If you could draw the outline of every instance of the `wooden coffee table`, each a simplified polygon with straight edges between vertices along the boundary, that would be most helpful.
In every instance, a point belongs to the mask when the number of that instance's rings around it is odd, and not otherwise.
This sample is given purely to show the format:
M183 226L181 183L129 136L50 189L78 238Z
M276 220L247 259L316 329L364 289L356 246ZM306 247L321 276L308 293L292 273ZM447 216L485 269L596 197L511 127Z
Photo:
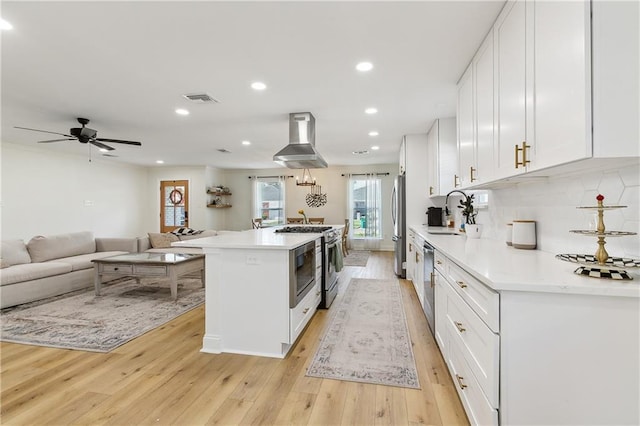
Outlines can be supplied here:
M100 296L103 275L129 276L135 278L139 284L141 278L168 278L170 282L171 295L173 300L177 300L177 280L179 276L194 272L201 271L202 287L205 283L204 255L196 254L152 253L131 253L92 260L95 273L94 277L95 295Z

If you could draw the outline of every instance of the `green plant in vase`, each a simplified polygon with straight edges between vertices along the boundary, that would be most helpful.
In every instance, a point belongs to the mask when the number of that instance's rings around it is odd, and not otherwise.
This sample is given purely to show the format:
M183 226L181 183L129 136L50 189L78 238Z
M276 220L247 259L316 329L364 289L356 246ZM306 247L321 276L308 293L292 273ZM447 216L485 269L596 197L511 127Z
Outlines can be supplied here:
M469 195L465 195L465 197L462 201L461 199L458 208L462 209L462 214L465 218L465 224L476 224L475 220L477 213L473 206L474 194Z

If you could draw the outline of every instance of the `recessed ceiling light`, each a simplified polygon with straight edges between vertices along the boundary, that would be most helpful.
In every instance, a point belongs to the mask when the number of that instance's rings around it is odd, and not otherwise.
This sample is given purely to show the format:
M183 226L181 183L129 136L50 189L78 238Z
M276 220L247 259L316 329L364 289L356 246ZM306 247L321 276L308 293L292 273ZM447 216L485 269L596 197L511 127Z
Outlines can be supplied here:
M156 160L156 163L159 164L164 164L164 161L162 160Z
M0 30L9 30L13 29L13 25L7 21L1 18L0 19Z
M356 69L359 71L364 72L370 71L373 67L373 64L369 62L361 62L356 65Z
M378 112L377 108L371 107L369 109L368 107L365 111L366 114L376 114Z
M371 131L367 134L370 136L374 137L379 135L379 132L377 131Z
M175 110L176 114L185 116L188 115L189 115L189 111L185 109L179 108Z
M381 148L378 146L371 146L371 149L374 150L378 150Z
M251 85L251 87L255 90L260 90L258 91L264 90L267 88L266 84L262 82L253 82Z
M251 142L247 140L243 140L242 143L242 145L249 146L247 145L251 145Z

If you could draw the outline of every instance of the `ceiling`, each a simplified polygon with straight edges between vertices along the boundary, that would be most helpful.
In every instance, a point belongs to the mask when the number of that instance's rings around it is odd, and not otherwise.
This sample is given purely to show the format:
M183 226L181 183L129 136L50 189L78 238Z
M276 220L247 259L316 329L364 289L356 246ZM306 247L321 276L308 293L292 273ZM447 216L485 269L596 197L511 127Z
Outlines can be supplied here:
M2 2L1 16L14 27L1 33L2 142L35 146L38 140L55 139L55 135L15 129L14 125L65 133L77 125L76 116L92 119L88 127L98 130L98 137L142 141L142 147L115 145L117 157L104 160L151 166L163 159L166 166L206 165L222 168L277 168L271 157L289 142L288 114L310 111L316 118L316 146L330 166L395 163L402 134L425 133L435 118L455 116L455 85L501 8L504 1L324 2L147 2ZM67 141L37 146L57 152L88 153L88 145ZM183 94L208 93L220 103L200 104L184 99ZM367 60L375 66L369 73L357 72L356 63ZM256 80L264 82L268 89L256 92L249 85ZM176 115L175 108L188 108L189 116ZM366 107L377 107L377 115L364 114ZM351 152L365 150L370 153L356 156ZM380 133L374 138L367 134L374 129ZM241 144L244 139L252 142L248 147Z

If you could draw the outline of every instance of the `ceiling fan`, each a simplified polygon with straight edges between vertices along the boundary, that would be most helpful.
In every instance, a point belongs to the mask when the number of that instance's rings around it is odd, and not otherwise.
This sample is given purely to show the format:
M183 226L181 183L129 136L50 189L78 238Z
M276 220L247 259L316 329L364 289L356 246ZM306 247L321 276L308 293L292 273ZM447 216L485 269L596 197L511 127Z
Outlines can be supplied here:
M111 151L116 149L102 142L117 143L138 146L142 146L141 142L123 140L102 138L97 138L97 131L86 127L85 127L91 120L84 118L77 118L77 121L83 126L80 128L71 128L69 132L71 134L66 134L36 129L15 126L15 128L20 129L40 132L54 134L64 136L64 138L50 140L38 141L38 143L49 143L70 140L78 140L79 142L84 144L89 143L104 150Z

